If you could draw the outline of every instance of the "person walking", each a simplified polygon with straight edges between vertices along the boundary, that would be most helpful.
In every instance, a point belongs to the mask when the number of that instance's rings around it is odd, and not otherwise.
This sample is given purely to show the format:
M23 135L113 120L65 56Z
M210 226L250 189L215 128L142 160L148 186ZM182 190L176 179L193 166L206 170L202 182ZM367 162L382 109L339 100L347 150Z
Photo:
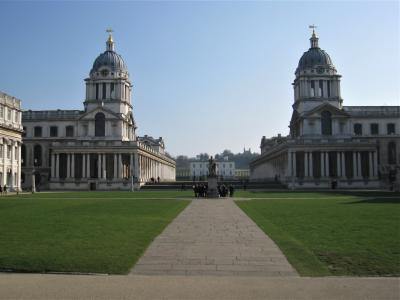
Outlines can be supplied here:
M229 185L229 196L232 197L233 197L234 193L234 189L233 185Z

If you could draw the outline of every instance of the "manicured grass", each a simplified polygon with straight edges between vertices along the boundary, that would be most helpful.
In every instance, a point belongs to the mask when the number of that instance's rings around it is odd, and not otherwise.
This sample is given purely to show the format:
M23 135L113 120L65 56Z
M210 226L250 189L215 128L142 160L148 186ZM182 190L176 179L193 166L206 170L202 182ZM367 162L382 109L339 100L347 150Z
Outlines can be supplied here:
M82 272L122 274L127 273L151 242L165 227L176 216L190 203L180 198L185 197L190 198L190 192L70 192L68 193L39 193L32 195L9 196L0 198L0 269L27 272Z
M256 198L252 200L237 201L238 206L264 230L277 244L300 274L307 276L340 275L375 276L400 276L400 195L392 193L372 192L319 193L307 192L258 193L244 192L238 192L235 197Z

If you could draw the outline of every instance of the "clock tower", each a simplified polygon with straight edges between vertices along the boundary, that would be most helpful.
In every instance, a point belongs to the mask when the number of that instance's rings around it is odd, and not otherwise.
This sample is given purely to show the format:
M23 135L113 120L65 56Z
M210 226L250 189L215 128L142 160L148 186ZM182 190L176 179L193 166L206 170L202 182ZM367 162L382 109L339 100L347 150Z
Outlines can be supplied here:
M86 98L84 102L85 112L85 119L93 119L94 123L92 126L88 123L88 134L94 134L95 137L104 137L108 139L121 139L127 141L132 141L137 139L135 133L136 127L133 115L133 109L131 101L132 85L130 81L128 69L122 57L115 50L115 46L112 34L112 30L106 30L109 34L106 44L106 50L97 57L94 62L89 74L89 78L85 79L86 85ZM102 123L102 127L97 125ZM101 127L102 129L96 130Z
M304 53L300 59L298 66L295 72L296 77L293 83L294 93L294 100L293 109L300 115L324 103L328 103L341 110L343 99L342 101L340 90L340 81L341 75L337 74L337 71L328 53L319 47L319 39L315 31L315 26L309 26L313 29L310 41L310 47L308 51Z

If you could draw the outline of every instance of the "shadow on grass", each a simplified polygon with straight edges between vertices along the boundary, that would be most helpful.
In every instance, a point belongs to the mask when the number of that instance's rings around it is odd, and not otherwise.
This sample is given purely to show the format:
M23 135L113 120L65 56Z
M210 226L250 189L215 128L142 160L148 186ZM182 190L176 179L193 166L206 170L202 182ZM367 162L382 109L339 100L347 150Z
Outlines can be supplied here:
M351 190L353 191L337 191L334 193L341 195L351 196L366 197L398 197L400 200L400 193L396 192L388 191L375 191L377 190L369 191L357 191Z
M398 198L379 198L365 199L361 199L356 201L341 203L344 204L400 204L400 197Z

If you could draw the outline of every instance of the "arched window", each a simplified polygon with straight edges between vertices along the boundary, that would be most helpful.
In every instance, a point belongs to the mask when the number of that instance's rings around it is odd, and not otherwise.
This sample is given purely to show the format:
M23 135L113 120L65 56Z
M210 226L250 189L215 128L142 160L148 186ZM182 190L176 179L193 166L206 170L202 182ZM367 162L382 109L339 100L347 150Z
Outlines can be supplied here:
M388 145L388 164L396 164L396 146L395 142L389 142Z
M42 147L39 145L35 145L34 148L34 166L41 166L42 164Z
M105 115L102 113L100 112L95 115L95 136L105 136Z
M25 145L21 145L21 166L24 166L22 167L26 166L26 149Z
M321 114L321 131L322 135L332 135L332 124L331 113L328 111L323 111Z

